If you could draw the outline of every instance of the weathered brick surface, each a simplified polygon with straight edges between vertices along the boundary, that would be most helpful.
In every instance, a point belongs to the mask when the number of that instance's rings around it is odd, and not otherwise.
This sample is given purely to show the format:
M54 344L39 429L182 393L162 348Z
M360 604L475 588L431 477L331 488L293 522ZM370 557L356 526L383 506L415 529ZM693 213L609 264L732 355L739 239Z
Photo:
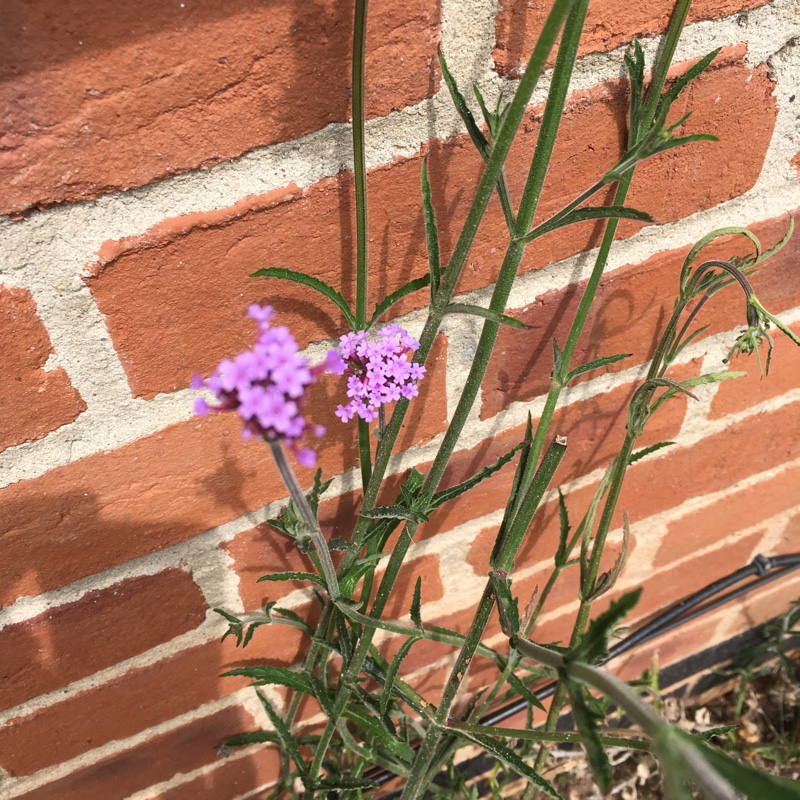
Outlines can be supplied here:
M290 665L299 658L304 640L297 628L281 625L260 628L250 645L244 650L235 647L235 640L229 636L223 644L216 640L186 650L148 666L132 670L117 678L23 717L13 719L0 728L0 766L14 776L29 774L65 761L112 741L125 739L249 685L249 680L236 677L220 677L223 672L238 667L257 664ZM47 748L39 745L46 740L51 743Z
M57 607L28 621L7 626L0 631L0 650L4 654L0 666L0 709L8 709L40 695L46 694L149 649L197 627L205 617L206 605L201 593L185 571L171 569L154 576L145 576L126 580L107 589L90 592L77 601Z
M265 445L255 441L243 442L237 417L221 414L206 419L192 418L112 452L94 455L50 471L41 477L11 485L0 492L0 501L4 508L0 538L2 602L8 603L19 595L39 593L180 542L286 495ZM321 440L320 463L327 474L337 474L353 464L356 455L346 434ZM334 411L321 388L320 403L332 419ZM314 470L299 468L298 473L305 484L311 481Z
M589 53L610 51L637 38L659 35L666 31L675 6L670 0L655 0L642 4L627 3L622 0L601 0L589 5L587 17L578 51L580 55ZM534 4L523 0L501 0L499 13L496 19L496 41L493 55L497 71L509 77L519 77L532 52L547 16L553 5L552 1ZM691 5L688 23L725 17L764 5L768 0L700 0Z
M354 275L352 178L344 173L300 193L289 190L245 201L230 209L169 220L142 237L105 244L87 282L104 315L134 394L145 397L187 385L195 371L209 373L221 358L252 342L253 326L243 315L248 302L268 302L276 307L281 322L291 327L301 345L344 332L339 311L309 290L272 279L250 279L249 274L266 265L296 268L329 282L351 300ZM684 132L709 131L721 137L718 143L701 143L671 151L640 166L628 204L651 212L659 223L671 221L742 194L758 179L777 113L766 69L745 67L742 48L730 48L719 57L719 64L695 83L690 102L681 100L674 114L694 110ZM616 82L571 96L537 218L548 218L616 162L623 146L627 99L624 83ZM420 156L374 170L369 178L374 300L427 270L419 192ZM454 245L482 167L473 147L464 138L430 143L427 152L444 259ZM481 226L458 289L474 289L494 282L508 237L498 204L493 201ZM528 249L521 270L534 270L598 243L601 227L592 221L555 232ZM507 167L512 194L517 197L523 186L542 111L531 109ZM400 304L399 312L427 302L424 290ZM622 236L632 235L642 224L630 223L620 227ZM160 339L144 334L157 328Z
M575 365L615 353L632 353L632 357L609 367L610 371L626 369L649 360L658 337L669 319L677 292L680 269L690 247L660 253L637 265L626 266L606 275L601 281L597 296L572 361ZM510 312L532 328L524 331L505 328L501 331L483 386L482 417L492 416L514 401L531 399L548 391L552 366L552 341L554 337L563 346L585 285L584 281L540 296L532 305ZM759 298L771 312L779 312L800 304L800 286L792 276L800 246L795 236L787 246L761 268L752 281ZM706 304L697 320L697 327L708 325L706 336L745 324L743 297L730 287ZM752 251L743 236L719 241L703 251L702 258L726 258ZM787 228L787 216L752 226L766 248L783 238ZM755 360L739 357L730 368L758 372ZM720 390L723 398L738 393L739 386L730 387L723 385ZM766 397L771 392L769 379L759 391ZM750 405L747 392L735 403ZM596 373L587 373L576 380L590 379ZM787 385L779 379L777 394ZM776 360L775 373L781 369L780 362ZM791 364L797 354L789 355Z
M155 737L140 745L107 758L53 782L20 796L24 800L122 800L134 793L171 778L176 774L189 772L222 759L216 752L217 745L227 738L255 727L251 716L240 707L231 707Z
M0 285L0 339L3 343L4 361L0 376L0 405L4 410L0 417L0 451L23 442L39 439L62 425L71 422L86 408L86 404L71 384L68 376L63 368L45 371L44 367L49 355L53 352L47 332L37 315L35 303L27 290Z
M795 465L765 482L761 482L735 492L728 492L724 497L710 505L685 515L671 524L656 556L655 567L662 567L722 539L731 534L746 528L800 503L800 497L797 493L797 488L800 484L800 466Z
M88 0L63 3L52 0L34 4L13 0L6 7L2 53L0 102L5 110L4 156L0 168L6 189L0 213L90 197L113 190L145 184L162 177L230 159L258 146L289 140L349 117L350 68L353 4L326 0L310 5L269 5L247 0L232 5L221 0L179 4L148 0L103 9ZM367 111L370 116L382 115L432 95L439 83L435 54L439 33L438 0L411 0L401 6L382 0L370 7L367 38Z

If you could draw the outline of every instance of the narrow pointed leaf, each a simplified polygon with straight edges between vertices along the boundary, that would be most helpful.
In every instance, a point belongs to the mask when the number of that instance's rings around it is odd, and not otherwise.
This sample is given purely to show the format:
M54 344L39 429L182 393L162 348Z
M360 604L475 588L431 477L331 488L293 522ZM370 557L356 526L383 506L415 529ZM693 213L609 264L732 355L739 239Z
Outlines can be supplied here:
M595 780L602 794L606 795L610 792L612 784L611 766L607 754L601 741L598 726L600 715L590 709L586 702L586 690L582 684L567 679L567 687L570 699L570 704L577 729L581 735L581 741L586 753Z
M449 70L444 56L440 52L439 59L443 77L456 109L467 129L468 134L484 160L488 161L491 150L488 140L480 129L474 117Z
M498 324L502 324L519 329L529 329L529 326L514 318L504 314L477 305L458 303L450 303L445 310L445 314L466 314L485 318Z
M419 575L415 584L410 611L410 618L415 626L421 629L423 628L421 617L421 583L422 579Z
M463 736L478 743L521 776L524 777L547 795L554 800L565 800L552 785L519 757L515 752L488 736L476 733Z
M441 271L438 231L436 225L431 189L428 174L427 161L423 161L421 179L423 210L430 277L431 302L433 302L439 287Z
M267 743L281 745L281 740L277 734L269 731L256 731L237 735L225 740L221 745L227 748L248 746L252 744Z
M323 295L330 300L338 307L353 330L357 329L357 322L347 302L339 292L327 283L311 275L281 267L271 267L257 270L251 277L272 277L308 286Z
M372 327L379 318L390 308L408 295L429 285L431 281L431 275L427 274L419 278L413 279L385 297L381 302L377 304L375 310L369 323L368 327Z
M308 775L308 766L302 757L300 753L297 741L291 733L285 723L274 709L271 704L263 694L258 692L259 699L273 726L280 741L281 746L295 763L302 776Z
M367 778L341 777L336 777L338 778L322 780L314 784L314 788L328 791L329 792L336 792L340 790L356 790L378 788L380 784Z
M540 710L544 711L545 707L539 699L523 682L515 673L510 672L508 676L508 681L509 685L515 692L532 706Z
M663 441L641 449L632 453L629 459L629 466L644 458L650 454L666 447L676 444L674 441Z
M300 581L309 581L325 589L325 584L324 580L314 573L286 571L274 573L262 576L256 582L293 580Z
M314 697L314 689L307 676L297 673L285 668L262 665L237 668L222 673L221 677L238 676L250 678L256 682L252 685L283 685Z
M616 355L594 359L584 364L580 365L569 372L567 376L567 383L576 377L587 372L614 364L631 356L633 354L614 354Z
M640 599L642 592L641 588L625 594L617 600L611 601L609 608L590 623L589 627L582 641L569 657L569 661L578 660L591 664L606 656L608 651L608 643L616 627L632 609Z
M632 208L621 206L600 206L598 207L587 207L579 208L541 224L519 239L522 242L530 242L556 229L572 224L595 219L629 219L646 222L653 222L652 218L648 213Z
M376 507L368 512L362 512L366 516L373 519L400 519L419 523L427 520L427 516L419 511L409 509L399 505L383 506Z
M560 527L559 534L559 542L555 559L556 564L561 565L565 560L567 556L567 545L570 528L569 517L563 493L560 487L558 488L559 506L559 523Z
M391 662L386 672L385 681L380 703L380 709L381 715L385 715L387 711L392 695L396 678L402 662L408 654L411 647L420 638L409 638L403 643Z
M673 103L686 87L689 83L705 71L710 65L719 53L719 47L702 58L682 75L677 78L671 87L662 97L659 101L657 109L656 116L666 118L666 114Z
M432 510L449 501L459 496L493 475L509 462L524 445L524 443L520 443L513 448L507 453L502 456L493 464L484 468L474 476L454 486L435 493L431 500L430 509Z
M520 631L520 622L517 598L513 596L510 586L511 582L507 575L499 573L493 570L489 574L489 581L496 600L501 628L504 634L510 638L516 637Z
M414 756L414 750L407 744L393 737L382 723L376 718L372 716L362 707L351 703L346 706L343 712L344 716L363 728L366 733L376 741L384 746L405 762L410 763Z

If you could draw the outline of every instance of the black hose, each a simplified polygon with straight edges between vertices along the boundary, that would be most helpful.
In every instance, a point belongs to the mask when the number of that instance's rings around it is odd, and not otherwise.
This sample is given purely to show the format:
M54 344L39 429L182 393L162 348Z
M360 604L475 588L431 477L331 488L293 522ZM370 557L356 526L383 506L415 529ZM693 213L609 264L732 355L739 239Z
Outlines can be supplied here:
M686 597L610 648L608 655L601 663L605 663L643 643L647 642L721 606L769 582L779 579L800 567L800 552L771 558L759 554L755 556L751 563ZM520 698L489 713L479 720L482 725L495 726L525 709L528 702ZM379 784L385 783L396 776L385 768L366 771L365 776ZM553 681L533 693L540 701L553 695L557 682ZM751 578L749 582L730 591L725 591Z

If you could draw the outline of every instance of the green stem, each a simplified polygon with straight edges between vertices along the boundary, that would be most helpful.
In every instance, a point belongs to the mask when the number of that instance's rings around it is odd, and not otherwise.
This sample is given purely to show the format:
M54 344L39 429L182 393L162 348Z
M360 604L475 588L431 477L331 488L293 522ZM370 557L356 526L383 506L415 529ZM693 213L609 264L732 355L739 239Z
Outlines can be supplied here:
M291 498L301 517L306 531L308 532L322 568L330 599L334 602L340 595L336 571L333 565L327 544L320 530L314 514L311 509L292 469L287 460L281 444L279 440L267 440L274 459L284 483L289 491Z
M364 330L367 326L367 307L369 295L368 280L369 274L368 251L368 218L365 150L365 63L367 14L368 0L356 0L353 43L352 78L353 97L352 102L352 136L354 168L356 238L356 300L355 315L358 330ZM363 488L368 485L372 473L370 432L368 423L359 418L357 424L358 430L360 463Z

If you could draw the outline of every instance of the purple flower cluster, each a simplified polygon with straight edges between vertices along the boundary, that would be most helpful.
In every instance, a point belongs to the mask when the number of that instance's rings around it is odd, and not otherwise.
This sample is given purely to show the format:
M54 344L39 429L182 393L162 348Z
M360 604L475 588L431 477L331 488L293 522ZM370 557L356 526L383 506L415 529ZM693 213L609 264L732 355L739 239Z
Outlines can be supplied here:
M243 438L248 439L254 436L268 440L283 440L296 455L298 462L305 466L315 466L316 454L309 448L298 448L298 442L310 426L302 415L303 397L307 387L316 381L320 374L328 370L341 374L345 367L336 350L331 350L323 363L316 367L310 367L307 360L299 354L296 341L285 326L272 326L270 322L273 311L272 307L255 305L249 307L247 315L258 322L258 335L253 349L242 352L232 360L224 359L207 381L196 375L191 385L194 389L208 388L216 397L220 404L212 407L202 397L195 400L194 409L197 414L206 415L212 411L236 410L243 421ZM325 433L323 426L313 426L313 432L318 437Z
M410 399L418 394L417 382L425 375L425 367L411 362L410 355L419 348L419 342L394 323L384 326L373 338L368 338L368 332L363 330L341 336L339 351L347 366L347 396L353 399L346 405L339 405L335 413L345 423L357 415L369 423L378 415L380 406L398 400L401 396Z

